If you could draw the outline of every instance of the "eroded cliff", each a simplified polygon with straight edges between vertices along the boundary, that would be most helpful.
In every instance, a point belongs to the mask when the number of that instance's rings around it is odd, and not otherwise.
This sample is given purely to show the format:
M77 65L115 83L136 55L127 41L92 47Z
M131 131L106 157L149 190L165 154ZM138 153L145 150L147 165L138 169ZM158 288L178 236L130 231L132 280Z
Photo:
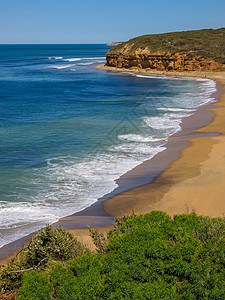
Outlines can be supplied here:
M134 67L142 69L148 69L146 68L161 70L165 70L169 71L173 70L184 71L195 71L199 70L206 71L210 71L221 70L222 66L218 63L211 59L205 59L200 57L188 58L185 54L177 53L173 55L168 54L162 55L164 54L148 54L126 55L122 53L118 54L112 54L108 53L106 57L107 62L107 66L111 66L121 68L130 68Z
M107 62L106 65L121 68L153 69L170 71L174 70L179 71L217 71L224 69L225 57L225 28L214 30L204 30L181 32L142 36L132 39L113 48L107 53L106 58Z

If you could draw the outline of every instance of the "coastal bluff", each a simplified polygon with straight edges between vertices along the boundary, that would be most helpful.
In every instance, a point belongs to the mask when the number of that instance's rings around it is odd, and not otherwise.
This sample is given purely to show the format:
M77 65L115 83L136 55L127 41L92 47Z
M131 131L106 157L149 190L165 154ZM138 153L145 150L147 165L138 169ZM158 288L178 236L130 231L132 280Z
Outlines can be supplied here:
M112 48L106 55L106 66L129 69L135 68L142 69L153 69L165 71L220 71L225 70L225 28L221 28L219 29L207 29L191 31L176 32L161 34L156 34L146 35L134 38L126 42L121 43Z

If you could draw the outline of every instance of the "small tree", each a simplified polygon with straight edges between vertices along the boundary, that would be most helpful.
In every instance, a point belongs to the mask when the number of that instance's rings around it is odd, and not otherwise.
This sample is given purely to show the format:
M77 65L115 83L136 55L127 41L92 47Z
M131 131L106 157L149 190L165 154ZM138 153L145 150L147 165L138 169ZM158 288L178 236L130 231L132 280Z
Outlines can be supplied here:
M12 259L7 262L6 266L1 269L0 274L0 289L2 292L16 288L20 286L23 274L27 271L38 269L43 269L50 265L56 261L67 261L70 259L74 258L87 252L86 248L82 245L69 233L64 230L60 227L53 228L55 227L48 225L47 226L38 231L37 235L33 237L30 243Z

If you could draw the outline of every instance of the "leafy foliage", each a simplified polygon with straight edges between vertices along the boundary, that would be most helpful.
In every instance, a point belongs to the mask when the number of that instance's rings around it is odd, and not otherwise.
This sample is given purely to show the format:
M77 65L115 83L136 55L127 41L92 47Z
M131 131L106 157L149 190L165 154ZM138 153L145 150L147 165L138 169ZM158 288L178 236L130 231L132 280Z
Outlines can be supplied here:
M41 285L48 298L43 299L141 299L180 299L225 299L225 220L218 218L200 217L195 214L185 215L177 215L172 219L164 212L154 211L144 215L125 217L121 220L117 220L113 230L108 233L108 237L102 243L102 237L98 238L92 230L99 247L99 254L87 253L66 262L57 263L46 271L30 271L24 277L19 299L39 299L38 292ZM31 287L37 285L35 289Z
M122 51L126 48L131 55L136 49L141 48L143 49L147 47L152 53L159 51L174 54L178 52L182 53L186 53L188 57L200 56L204 58L211 58L220 63L225 64L225 28L221 28L219 29L208 29L188 31L176 32L172 32L161 34L152 34L140 36L132 39L126 42L120 44L112 48L108 53L114 53Z
M41 269L45 268L56 261L66 261L82 254L86 251L84 247L69 233L59 227L54 228L49 225L44 228L38 231L37 235L32 239L29 245L25 248L13 259L8 261L5 267L1 269L0 274L0 290L9 290L20 286L23 272L16 273L17 270L22 271L31 268L41 268Z
M25 275L24 276L24 282L25 282L21 288L19 293L17 297L18 300L29 300L33 299L38 300L46 300L51 299L52 291L52 290L48 283L48 278L47 274L43 273L36 272L32 270ZM32 296L35 294L35 297Z
M50 258L54 260L64 260L66 261L72 258L84 253L84 247L74 238L73 238L71 234L59 227L54 228L49 225L44 228L40 230L38 234L33 239L29 247L29 251L27 251L26 260L28 264L35 265L41 260L46 257Z

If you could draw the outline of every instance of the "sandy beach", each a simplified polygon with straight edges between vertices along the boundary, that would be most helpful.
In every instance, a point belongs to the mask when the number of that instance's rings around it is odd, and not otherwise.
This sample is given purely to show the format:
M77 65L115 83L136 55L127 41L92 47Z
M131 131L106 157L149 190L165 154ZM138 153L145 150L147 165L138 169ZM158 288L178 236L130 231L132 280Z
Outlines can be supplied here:
M100 201L80 212L61 219L59 222L61 226L73 234L91 250L93 250L94 246L89 235L88 226L94 227L99 231L105 234L112 226L114 217L119 217L124 214L130 214L133 210L137 213L144 213L154 210L160 210L165 211L171 215L179 213L186 213L194 211L200 215L206 215L218 217L222 217L225 213L225 202L223 199L225 176L225 122L224 118L225 112L225 73L220 72L161 72L145 71L144 73L163 75L198 77L209 78L216 80L218 92L215 97L219 101L199 109L195 114L183 120L182 127L183 131L170 137L165 150L157 155L152 159L143 163L117 181L119 185L117 191L108 196L108 200ZM27 241L31 237L26 237L16 242L6 245L0 249L0 260L3 260L14 252L19 250ZM137 187L123 191L124 183L128 178L137 183ZM114 71L128 71L128 70L106 67L101 65L96 68ZM132 72L139 72L139 70L132 70Z
M195 114L190 117L183 120L182 128L182 132L176 134L169 139L166 150L160 153L150 160L145 162L130 172L137 182L141 173L141 180L143 180L143 173L145 179L150 180L152 176L156 176L154 181L149 184L143 185L118 194L98 204L99 209L105 211L109 215L115 217L120 217L124 214L131 214L133 210L137 213L144 213L154 210L160 210L165 211L172 216L178 213L189 213L193 211L200 215L205 215L217 217L222 217L225 213L225 201L223 201L225 170L224 166L225 162L225 123L224 119L225 111L225 73L193 72L188 72L182 76L210 78L216 80L218 91L215 96L217 102L199 109ZM69 226L69 231L93 251L94 247L87 228L73 229L77 224L79 216L76 214L63 219L61 224L66 227ZM104 234L113 227L109 225L95 228ZM86 208L86 221L90 218L93 208ZM181 76L181 74L164 74L165 75ZM200 129L192 130L193 126ZM124 184L123 178L119 178ZM110 66L105 68L111 70ZM125 177L129 176L129 171Z
M221 94L217 103L212 104L209 110L213 111L214 115L213 121L203 127L192 132L198 134L202 133L203 136L188 139L189 146L181 151L179 159L172 162L169 167L164 171L150 184L135 188L104 201L103 206L106 212L114 217L118 217L122 214L130 214L133 210L138 213L145 213L154 210L161 210L166 212L171 215L182 213L188 213L193 211L200 215L215 217L223 217L225 214L225 202L224 198L225 180L225 123L224 119L225 111L225 96L223 92L225 91L225 72L167 72L148 70L143 73L162 75L184 76L210 78L217 81ZM97 67L113 71L126 71L123 69L113 68L101 65ZM219 136L207 136L207 133L219 133ZM140 73L138 69L134 71Z

